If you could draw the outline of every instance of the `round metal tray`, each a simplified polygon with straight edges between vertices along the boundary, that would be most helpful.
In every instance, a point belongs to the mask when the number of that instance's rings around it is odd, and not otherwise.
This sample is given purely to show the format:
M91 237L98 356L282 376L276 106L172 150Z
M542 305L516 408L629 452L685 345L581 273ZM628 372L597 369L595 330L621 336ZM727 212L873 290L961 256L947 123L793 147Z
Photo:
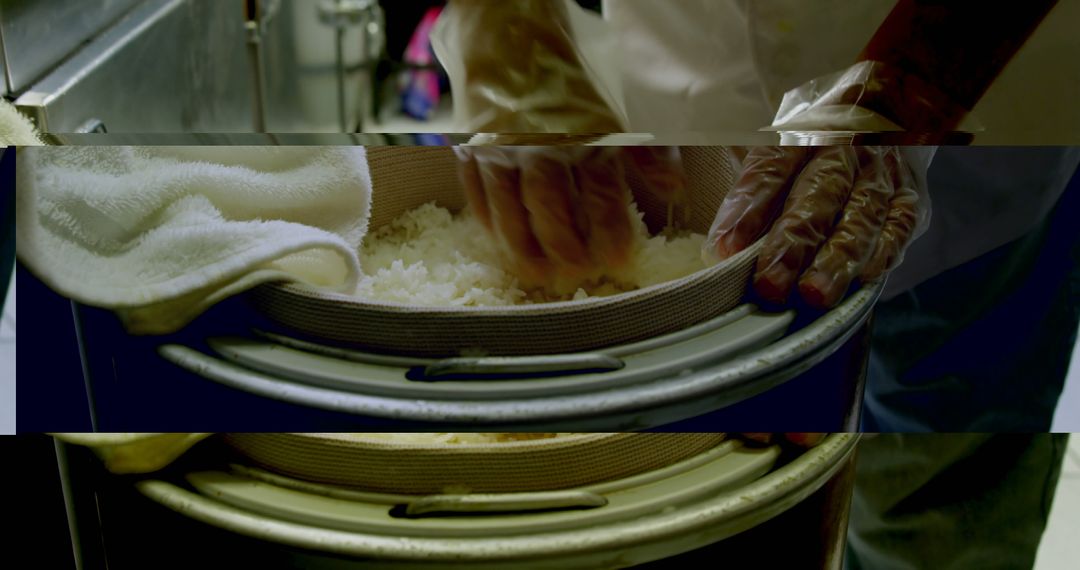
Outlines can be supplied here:
M660 426L715 411L771 389L818 364L850 338L867 319L884 285L880 282L866 286L804 328L785 334L795 315L791 312L770 314L745 305L712 320L677 333L608 350L544 357L430 360L368 354L270 335L254 339L209 339L216 356L179 344L163 345L158 351L164 358L203 377L245 392L310 407L397 422L402 428L435 431L515 431L625 431Z
M317 552L362 559L376 567L434 568L465 564L470 567L517 568L525 561L533 568L601 567L626 566L664 558L711 544L757 526L803 501L836 474L850 458L859 436L837 433L787 464L769 472L778 452L775 448L744 450L733 441L682 463L631 478L567 491L601 498L599 502L578 504L576 511L553 507L542 513L520 505L541 505L560 497L500 496L478 497L470 507L462 496L425 497L364 494L294 481L248 469L189 473L186 480L195 492L171 482L153 479L137 482L137 490L154 501L195 520L250 537ZM449 505L450 516L394 516L394 505ZM475 504L494 506L478 517Z

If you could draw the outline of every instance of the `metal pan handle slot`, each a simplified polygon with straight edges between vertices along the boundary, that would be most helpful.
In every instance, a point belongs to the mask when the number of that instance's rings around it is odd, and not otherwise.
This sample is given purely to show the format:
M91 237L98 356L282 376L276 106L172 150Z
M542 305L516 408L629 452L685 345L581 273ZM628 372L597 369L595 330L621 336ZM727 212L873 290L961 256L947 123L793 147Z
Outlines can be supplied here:
M420 518L442 516L452 516L521 513L528 513L598 508L607 505L608 501L603 495L585 491L569 490L562 491L492 494L434 495L423 497L406 504L397 505L391 509L390 515L399 518Z
M464 357L443 359L427 365L412 368L406 376L412 380L429 381L475 379L544 377L615 371L622 369L625 365L621 359L609 355L596 353L562 355L509 357Z

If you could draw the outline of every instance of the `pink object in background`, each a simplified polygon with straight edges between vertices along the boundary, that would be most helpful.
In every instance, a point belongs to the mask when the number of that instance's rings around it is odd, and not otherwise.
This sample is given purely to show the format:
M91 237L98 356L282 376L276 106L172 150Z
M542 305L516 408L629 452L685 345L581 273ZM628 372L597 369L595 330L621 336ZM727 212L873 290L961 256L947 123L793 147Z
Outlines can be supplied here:
M439 73L433 70L409 70L404 75L405 80L402 92L402 109L408 115L421 120L428 120L438 104L440 96ZM435 58L430 41L430 34L442 10L441 6L428 9L422 18L405 50L404 59L407 64L427 66L435 64Z

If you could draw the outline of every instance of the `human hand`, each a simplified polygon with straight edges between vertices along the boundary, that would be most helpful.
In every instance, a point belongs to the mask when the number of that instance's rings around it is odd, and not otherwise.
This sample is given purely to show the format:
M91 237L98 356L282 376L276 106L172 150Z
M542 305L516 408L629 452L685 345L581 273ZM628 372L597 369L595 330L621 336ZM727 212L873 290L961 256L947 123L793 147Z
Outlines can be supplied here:
M758 295L769 302L783 303L797 286L801 297L811 306L822 308L834 307L855 280L874 281L900 262L904 251L928 217L928 198L919 195L914 178L897 147L754 147L746 156L741 177L722 203L705 244L707 254L723 260L745 249L765 234L765 240L759 255L753 285Z
M539 0L452 0L442 15L433 41L443 65L450 74L455 95L455 112L460 132L521 133L613 133L627 130L623 120L603 93L603 89L587 68L571 25L571 15L563 1Z
M898 129L905 132L893 134L923 144L937 142L953 131L967 115L968 110L952 101L947 95L931 83L896 66L874 61L861 61L840 72L812 80L784 94L772 126L783 131L859 131L887 132Z
M683 199L685 184L678 149L665 147L548 146L536 147L497 146L456 147L463 184L471 210L507 254L523 282L555 289L559 292L572 292L581 281L601 270L623 268L629 261L633 235L627 171L633 169L647 190L662 199L674 202Z

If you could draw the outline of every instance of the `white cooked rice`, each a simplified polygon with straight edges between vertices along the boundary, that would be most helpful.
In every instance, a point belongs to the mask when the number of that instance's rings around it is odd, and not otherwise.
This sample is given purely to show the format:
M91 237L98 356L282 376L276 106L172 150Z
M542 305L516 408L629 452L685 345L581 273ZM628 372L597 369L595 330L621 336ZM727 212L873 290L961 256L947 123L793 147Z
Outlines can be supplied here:
M640 213L632 205L635 235L633 262L629 270L618 276L606 276L577 290L573 295L557 296L542 290L523 290L514 276L506 270L496 246L479 222L469 215L454 215L446 209L429 203L404 213L387 225L376 229L368 235L362 247L361 258L365 273L356 290L358 296L374 300L426 306L491 306L585 299L591 296L607 296L680 278L705 268L700 252L705 236L690 233L673 237L650 236Z

